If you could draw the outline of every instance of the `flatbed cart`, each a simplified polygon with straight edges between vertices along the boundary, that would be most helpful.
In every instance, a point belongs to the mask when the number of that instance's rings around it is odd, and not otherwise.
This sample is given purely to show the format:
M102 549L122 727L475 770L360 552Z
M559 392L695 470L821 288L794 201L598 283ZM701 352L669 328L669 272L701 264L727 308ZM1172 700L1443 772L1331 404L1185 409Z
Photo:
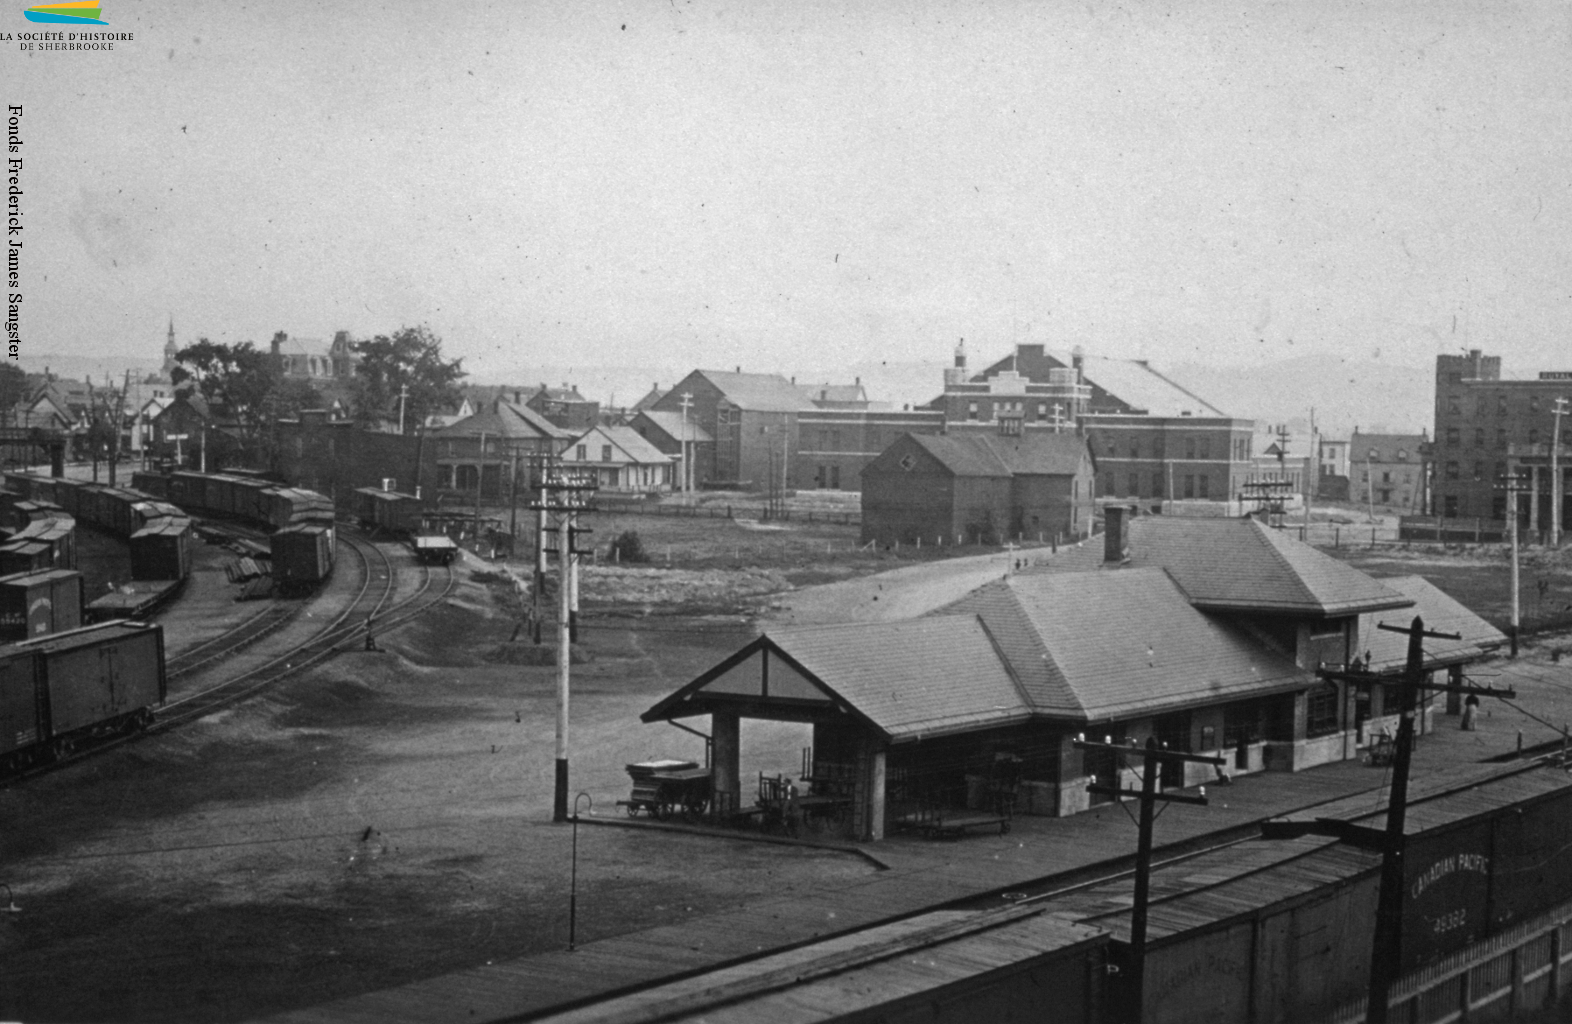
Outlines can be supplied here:
M698 767L695 762L664 760L626 765L633 783L630 799L618 801L618 805L625 807L629 816L634 816L641 810L655 818L667 818L679 813L694 816L702 815L709 805L712 790L710 769Z

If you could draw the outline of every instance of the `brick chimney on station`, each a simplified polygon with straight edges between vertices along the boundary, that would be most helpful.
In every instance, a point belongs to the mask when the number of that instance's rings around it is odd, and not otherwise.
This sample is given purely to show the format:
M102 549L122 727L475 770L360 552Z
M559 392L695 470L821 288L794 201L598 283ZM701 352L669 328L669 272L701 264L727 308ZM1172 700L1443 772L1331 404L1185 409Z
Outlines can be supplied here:
M1105 550L1104 565L1116 566L1128 562L1131 556L1129 536L1131 523L1137 513L1136 505L1110 505L1105 507Z

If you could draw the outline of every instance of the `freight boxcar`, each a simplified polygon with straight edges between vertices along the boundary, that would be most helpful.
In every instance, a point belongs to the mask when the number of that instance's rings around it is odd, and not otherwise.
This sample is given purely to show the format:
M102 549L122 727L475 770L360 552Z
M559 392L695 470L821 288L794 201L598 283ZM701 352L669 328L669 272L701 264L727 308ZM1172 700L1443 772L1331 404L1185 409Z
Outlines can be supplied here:
M422 499L412 495L372 488L360 488L355 493L355 515L361 526L368 531L378 530L399 537L409 537L419 532L423 507Z
M316 587L330 576L334 565L334 528L316 523L302 523L279 530L271 538L272 575L279 589L285 593L304 593Z
M183 517L162 517L150 521L131 536L129 542L132 578L139 580L184 580L189 573L191 564L190 547L191 521Z
M84 600L82 574L70 570L51 569L39 572L29 572L0 576L0 640L15 641L73 630L81 625Z
M45 758L66 756L81 742L146 726L167 694L163 634L158 625L122 621L81 628L0 648L0 771L8 771Z
M57 512L49 518L32 520L10 536L4 546L0 546L0 575L12 572L53 568L74 569L77 565L75 520L63 512Z
M169 496L169 485L170 477L166 474L147 471L136 471L132 477L132 484L133 488L159 500L166 500Z

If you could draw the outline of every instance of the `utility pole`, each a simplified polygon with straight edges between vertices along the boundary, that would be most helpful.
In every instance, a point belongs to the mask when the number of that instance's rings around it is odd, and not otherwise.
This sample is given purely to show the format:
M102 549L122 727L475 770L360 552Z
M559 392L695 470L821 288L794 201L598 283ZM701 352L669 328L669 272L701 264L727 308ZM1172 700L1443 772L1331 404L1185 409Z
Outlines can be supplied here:
M1202 763L1221 767L1227 759L1166 750L1158 746L1155 736L1148 738L1144 747L1087 741L1081 736L1073 745L1083 751L1109 751L1119 756L1134 755L1144 759L1139 791L1120 787L1117 766L1112 786L1095 782L1088 786L1088 792L1120 799L1131 797L1139 799L1138 840L1134 898L1131 917L1129 981L1124 990L1126 1002L1117 1019L1140 1024L1144 1011L1144 967L1150 880L1156 801L1206 806L1209 802L1202 786L1197 796L1160 792L1157 788L1159 770L1164 763Z
M685 492L690 492L693 488L693 475L691 463L689 456L688 427L688 412L692 402L692 392L684 392L681 397L680 405L683 419L680 431L680 441L682 468L682 484L681 489ZM696 449L696 441L694 447Z
M478 556L479 547L481 512L481 500L483 473L485 462L487 434L483 431L479 438L479 449L475 490L475 496L473 528L475 548Z
M1309 455L1306 467L1306 478L1304 488L1303 531L1302 539L1308 544L1311 518L1311 510L1312 494L1319 481L1320 448L1315 426L1314 407L1310 408L1310 430Z
M1425 630L1422 618L1416 615L1407 628L1378 623L1379 630L1405 634L1410 638L1401 682L1401 712L1392 768L1386 829L1378 830L1338 819L1291 820L1262 823L1262 838L1295 838L1306 835L1329 835L1359 847L1382 852L1383 857L1371 959L1365 1021L1369 1024L1387 1024L1390 986L1397 978L1401 961L1406 805L1406 796L1420 692L1428 690L1514 698L1516 690L1450 684L1426 684L1422 642L1424 638L1460 639L1460 635ZM1378 673L1322 670L1317 675L1353 686L1391 681Z
M558 702L556 729L556 757L553 820L559 823L569 821L569 716L572 613L573 566L577 556L586 553L574 549L574 535L590 532L575 525L580 512L593 511L592 496L597 485L594 473L568 473L554 460L549 464L543 463L537 487L537 499L530 504L544 516L553 516L559 562L559 592L557 668Z
M399 433L402 437L405 431L405 403L408 396L408 388L407 383L401 385L399 397Z
M1551 546L1556 548L1560 545L1564 483L1561 477L1559 457L1561 417L1568 411L1568 398L1559 397L1554 400L1552 408L1554 420L1550 452L1551 482Z
M1523 476L1509 470L1497 488L1505 489L1508 495L1507 516L1509 523L1510 549L1511 620L1509 633L1511 657L1517 658L1520 626L1519 534L1519 517L1517 505L1517 496L1524 488Z

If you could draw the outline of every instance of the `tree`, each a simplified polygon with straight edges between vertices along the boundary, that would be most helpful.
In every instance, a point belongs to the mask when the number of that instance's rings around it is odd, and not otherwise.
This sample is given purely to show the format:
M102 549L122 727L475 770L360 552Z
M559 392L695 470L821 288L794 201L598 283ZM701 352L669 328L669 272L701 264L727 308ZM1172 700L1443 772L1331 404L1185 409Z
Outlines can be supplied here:
M0 413L4 413L7 423L20 424L20 407L28 396L28 383L26 373L12 363L0 363Z
M177 364L170 373L178 395L189 398L194 392L203 398L215 415L228 420L236 430L242 451L254 457L265 453L265 434L281 379L280 369L269 353L258 350L249 341L231 345L211 342L203 338L176 353Z
M380 335L371 340L355 342L352 347L362 358L356 370L357 384L354 413L358 422L369 423L386 418L398 420L401 391L406 388L403 413L403 433L414 434L428 415L457 402L460 394L458 382L467 375L461 368L462 359L443 360L440 340L426 325L402 328L391 336Z

